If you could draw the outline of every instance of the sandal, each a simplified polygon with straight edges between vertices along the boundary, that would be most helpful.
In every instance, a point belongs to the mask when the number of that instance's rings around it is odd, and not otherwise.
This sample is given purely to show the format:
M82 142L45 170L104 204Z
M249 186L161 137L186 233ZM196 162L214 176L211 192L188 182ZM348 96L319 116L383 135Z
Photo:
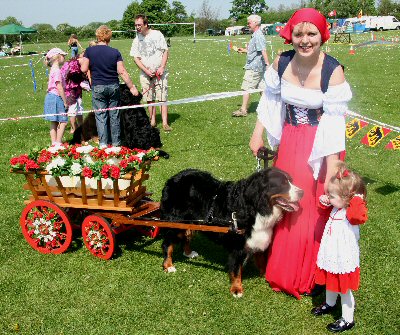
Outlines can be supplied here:
M167 132L173 131L172 130L172 129L168 124L164 124L166 125L163 125L163 130Z
M239 110L233 112L232 115L234 117L246 117L248 114L247 110L243 110L241 107Z

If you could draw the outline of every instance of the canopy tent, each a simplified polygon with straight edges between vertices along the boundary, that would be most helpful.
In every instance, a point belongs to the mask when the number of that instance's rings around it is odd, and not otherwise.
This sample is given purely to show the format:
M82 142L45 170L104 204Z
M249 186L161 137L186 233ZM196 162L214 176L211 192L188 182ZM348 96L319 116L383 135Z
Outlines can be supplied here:
M0 27L0 34L4 35L4 42L5 44L6 35L20 35L20 55L22 52L22 34L38 33L36 29L27 28L20 25L14 24L9 24L4 26Z

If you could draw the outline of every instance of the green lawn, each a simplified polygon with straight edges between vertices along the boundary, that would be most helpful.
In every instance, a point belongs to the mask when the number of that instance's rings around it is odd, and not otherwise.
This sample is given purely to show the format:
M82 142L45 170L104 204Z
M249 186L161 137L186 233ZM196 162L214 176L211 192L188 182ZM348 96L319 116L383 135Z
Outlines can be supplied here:
M326 334L325 325L333 321L333 316L315 318L309 313L313 306L322 302L323 296L314 300L307 296L299 301L289 296L273 292L251 264L246 265L243 279L245 291L243 299L235 299L229 295L228 277L224 268L227 252L198 235L192 243L202 257L192 261L185 260L178 249L175 256L177 271L174 275L162 272L161 240L142 237L131 232L118 236L119 251L111 261L102 261L92 256L86 249L78 231L71 248L63 255L42 255L31 248L23 238L18 221L28 194L22 189L23 177L9 173L9 158L49 144L48 123L40 119L0 122L0 158L3 174L0 180L0 297L0 334L292 334ZM355 315L356 326L349 334L400 334L399 258L400 254L399 205L400 190L399 151L385 150L386 140L375 148L368 148L359 142L367 132L368 126L348 142L347 163L364 177L368 184L369 221L361 229L361 289L355 293L357 308ZM170 107L169 116L173 130L170 134L161 131L164 148L171 156L169 160L160 160L153 164L147 189L153 193L153 199L159 200L164 181L177 172L190 167L208 170L220 179L234 180L248 176L255 170L256 162L248 148L248 141L256 119L255 111L259 97L254 94L248 118L232 118L230 113L242 103L240 97ZM357 47L354 55L349 55L349 46L328 44L331 54L346 66L346 75L354 94L350 109L365 116L399 127L400 78L399 44L390 46ZM170 100L218 92L240 90L245 55L228 54L226 37L209 38L204 42L199 35L196 44L187 38L172 38L169 63L170 77ZM47 85L45 67L37 56L33 58L38 90L34 94L30 66L4 67L9 65L29 63L29 58L0 59L0 117L41 114ZM131 41L117 40L111 43L123 53L127 69L137 83L138 72L129 54ZM24 51L45 51L56 45L27 45ZM288 49L277 36L271 39L274 53L281 49ZM354 36L355 44L371 39L369 34ZM377 35L378 39L395 37L397 32L384 32ZM232 38L235 45L242 46L249 39L241 37ZM85 108L90 109L90 96L84 93ZM392 132L387 139L400 135Z

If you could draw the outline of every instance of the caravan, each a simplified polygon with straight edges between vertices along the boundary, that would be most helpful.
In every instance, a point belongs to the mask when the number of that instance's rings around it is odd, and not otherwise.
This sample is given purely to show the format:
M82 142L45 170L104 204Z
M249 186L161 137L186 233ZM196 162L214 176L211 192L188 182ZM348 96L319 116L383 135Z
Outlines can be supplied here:
M364 16L360 17L349 18L345 20L343 26L342 30L346 32L362 32L372 30L383 30L400 29L400 22L393 16Z
M372 30L387 30L400 29L400 21L398 21L396 17L392 16L371 16L368 21L369 27Z

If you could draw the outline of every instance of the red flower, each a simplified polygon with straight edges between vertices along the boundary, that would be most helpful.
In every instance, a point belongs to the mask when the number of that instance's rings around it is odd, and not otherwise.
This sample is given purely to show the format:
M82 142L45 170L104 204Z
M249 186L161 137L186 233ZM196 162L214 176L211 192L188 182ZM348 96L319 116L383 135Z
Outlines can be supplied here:
M82 175L85 177L92 178L93 174L93 171L88 167L84 167L82 170Z
M109 176L109 172L111 168L111 166L106 164L106 165L103 166L101 172L102 177L104 178L108 178Z
M111 166L111 177L115 179L118 179L120 177L120 173L121 171L119 167L117 166Z
M46 150L42 150L38 158L38 162L39 164L44 163L50 162L51 158L52 160L52 153Z
M121 160L119 164L122 169L126 169L128 165L128 163L129 163L127 159L122 159L124 160Z
M28 160L26 163L25 167L26 171L28 171L34 169L39 169L39 165L34 161L32 160Z

